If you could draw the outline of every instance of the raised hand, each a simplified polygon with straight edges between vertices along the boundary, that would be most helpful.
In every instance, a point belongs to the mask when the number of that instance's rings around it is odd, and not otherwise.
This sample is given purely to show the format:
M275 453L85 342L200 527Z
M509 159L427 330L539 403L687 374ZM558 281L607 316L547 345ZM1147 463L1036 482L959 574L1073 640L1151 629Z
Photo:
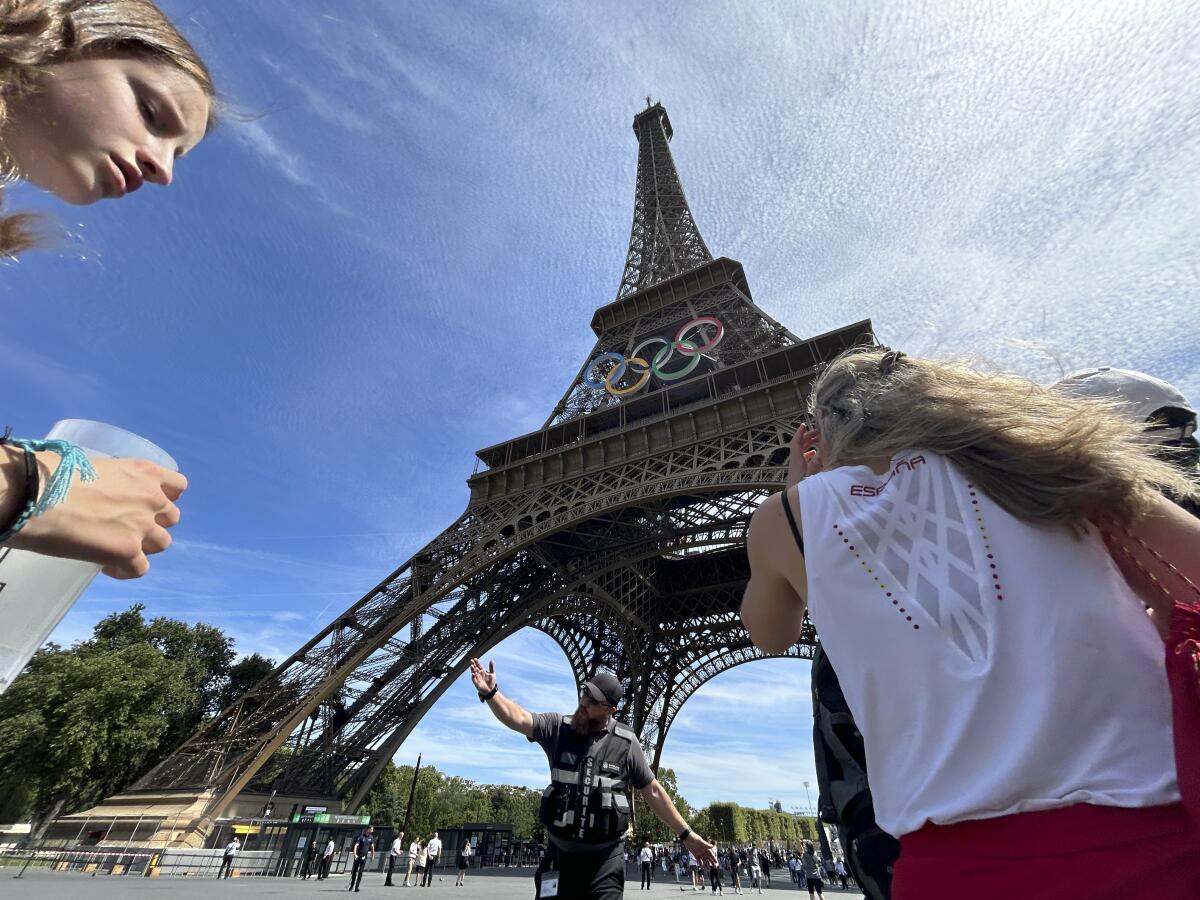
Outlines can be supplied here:
M496 679L494 662L489 661L486 671L479 659L474 658L470 659L470 670L472 681L478 693L483 694L490 692L496 685Z
M824 464L821 456L819 431L811 429L806 424L801 424L789 442L790 453L786 486L791 488L805 478L823 471Z

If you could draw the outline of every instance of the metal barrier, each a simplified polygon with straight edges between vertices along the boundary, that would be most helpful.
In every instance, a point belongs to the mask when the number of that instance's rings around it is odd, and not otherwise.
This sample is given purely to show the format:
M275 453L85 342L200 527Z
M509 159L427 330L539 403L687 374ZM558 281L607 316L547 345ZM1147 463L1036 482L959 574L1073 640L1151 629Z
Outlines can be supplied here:
M156 853L150 850L94 847L90 848L62 848L8 849L0 852L0 865L21 867L21 875L27 868L34 867L50 871L73 871L91 875L138 876L145 875Z

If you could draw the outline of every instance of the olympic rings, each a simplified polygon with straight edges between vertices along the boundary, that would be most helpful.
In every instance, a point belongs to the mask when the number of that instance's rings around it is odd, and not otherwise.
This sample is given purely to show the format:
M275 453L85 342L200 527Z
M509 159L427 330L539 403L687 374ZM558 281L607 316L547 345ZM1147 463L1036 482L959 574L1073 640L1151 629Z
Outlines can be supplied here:
M629 358L613 351L598 354L585 368L582 378L583 385L596 390L603 390L615 397L624 397L636 393L646 386L652 375L665 383L685 378L697 368L705 352L717 346L725 336L725 327L719 319L713 316L699 316L681 325L672 341L660 336L654 336L643 340L633 349ZM690 330L700 325L711 325L715 330L713 336L702 343L697 343L684 337ZM677 352L687 359L684 365L673 371L665 371L664 367ZM662 345L648 362L642 351L655 345ZM627 371L637 376L631 385L619 386ZM605 372L598 368L607 360L616 364Z

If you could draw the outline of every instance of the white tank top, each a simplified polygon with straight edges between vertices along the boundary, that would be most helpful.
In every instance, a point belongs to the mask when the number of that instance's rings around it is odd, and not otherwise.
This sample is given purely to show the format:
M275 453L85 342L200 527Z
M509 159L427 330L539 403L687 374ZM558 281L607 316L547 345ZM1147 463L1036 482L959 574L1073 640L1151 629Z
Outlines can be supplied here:
M1124 807L1152 806L1179 801L1162 641L1095 532L1078 539L1065 530L1032 526L1006 513L944 457L912 450L894 457L890 473L877 476L869 467L843 467L810 477L799 485L806 556L810 616L836 672L864 740L875 811L881 828L898 837L930 823L943 824L1083 803Z

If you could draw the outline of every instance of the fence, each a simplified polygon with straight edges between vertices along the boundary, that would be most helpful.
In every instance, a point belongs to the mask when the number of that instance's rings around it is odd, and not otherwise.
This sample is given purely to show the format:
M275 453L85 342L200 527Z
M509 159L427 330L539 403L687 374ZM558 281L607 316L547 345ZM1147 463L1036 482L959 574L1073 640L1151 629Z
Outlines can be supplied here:
M223 849L187 849L111 848L91 847L74 849L60 848L19 849L11 848L0 850L0 865L9 867L38 868L49 871L118 876L178 876L215 877L219 872L223 856ZM273 851L243 851L236 856L233 866L234 874L242 877L274 874L278 853Z

